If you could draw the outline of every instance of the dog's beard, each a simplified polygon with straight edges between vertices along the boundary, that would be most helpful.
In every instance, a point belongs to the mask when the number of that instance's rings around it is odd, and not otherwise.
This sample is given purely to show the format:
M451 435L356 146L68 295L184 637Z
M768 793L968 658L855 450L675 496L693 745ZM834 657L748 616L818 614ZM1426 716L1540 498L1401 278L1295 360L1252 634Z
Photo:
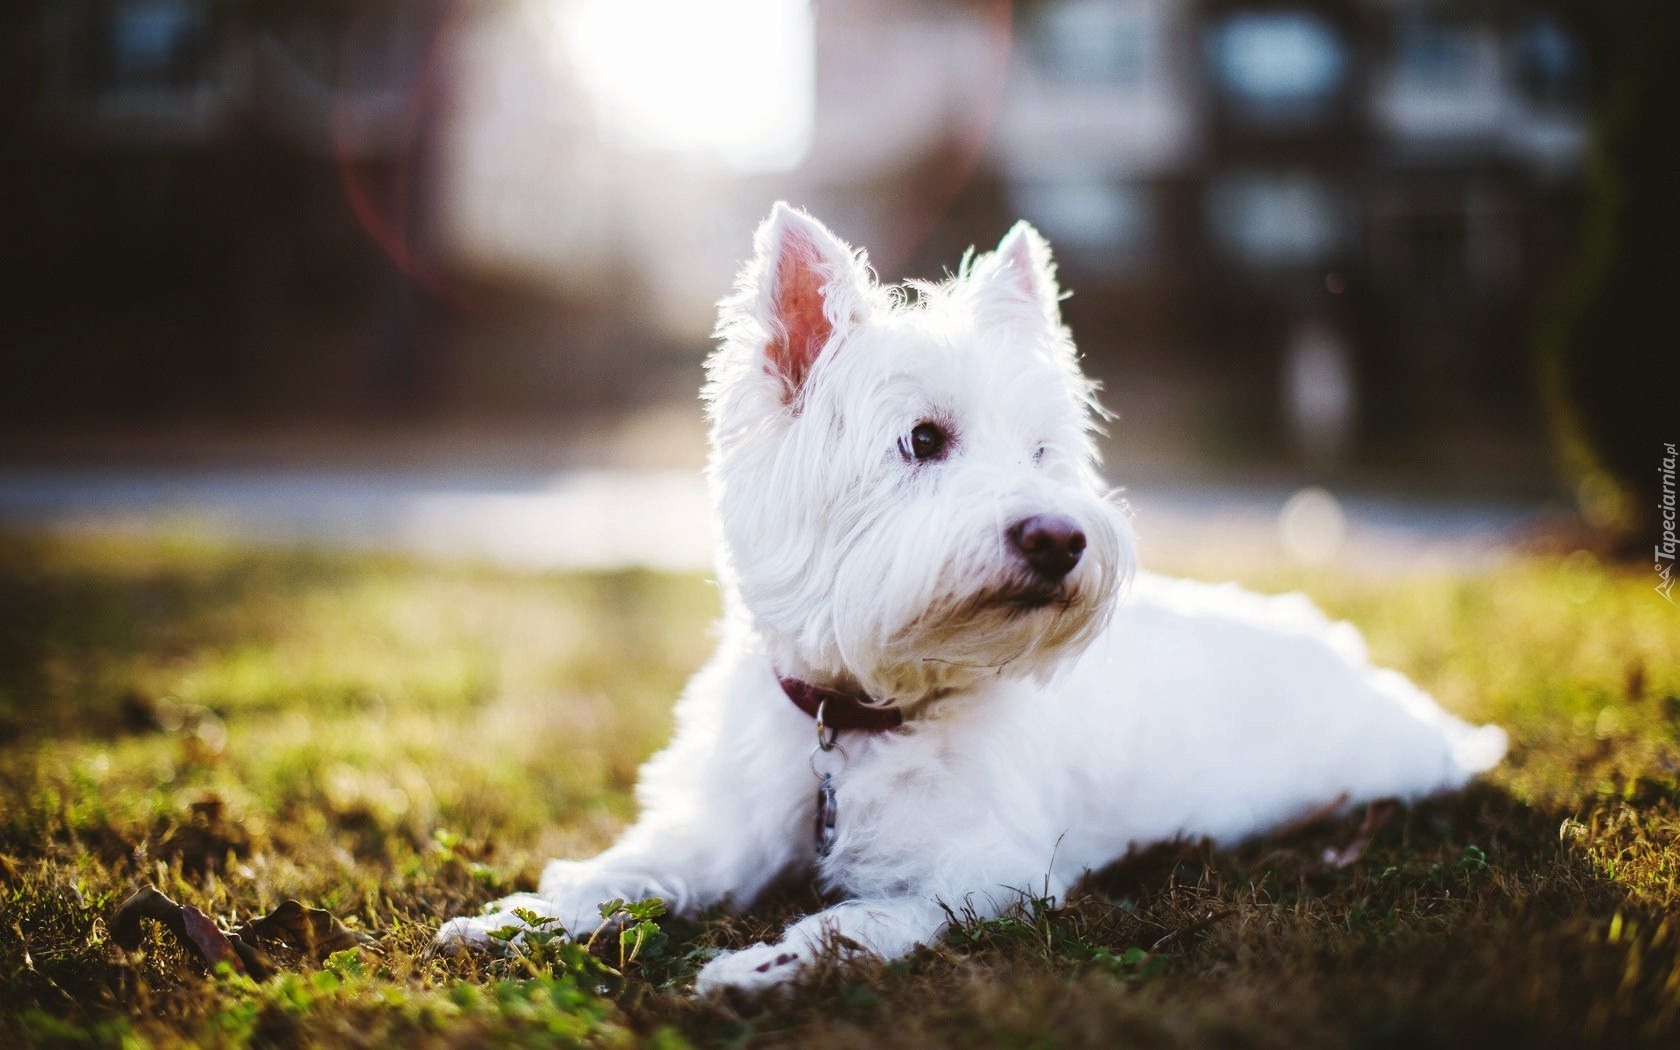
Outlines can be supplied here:
M1092 541L1082 565L1063 581L1045 581L1029 573L995 543L982 564L958 551L915 586L899 574L896 580L865 572L843 573L834 591L836 643L846 674L877 699L905 705L991 677L1051 677L1103 630L1131 570L1131 544L1123 523L1105 514L1093 514L1087 529Z
M871 672L883 694L905 702L993 676L1044 676L1064 662L1100 631L1113 601L1070 588L1009 584L958 597L946 606L935 607L891 635Z

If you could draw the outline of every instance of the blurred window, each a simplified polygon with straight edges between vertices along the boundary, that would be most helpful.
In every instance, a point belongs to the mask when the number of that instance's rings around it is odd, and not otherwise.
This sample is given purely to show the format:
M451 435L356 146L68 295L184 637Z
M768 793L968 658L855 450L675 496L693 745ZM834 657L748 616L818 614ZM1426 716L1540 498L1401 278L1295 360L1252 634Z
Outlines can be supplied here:
M1464 88L1473 83L1478 51L1469 29L1426 14L1405 18L1399 29L1396 56L1398 74L1402 80L1417 86L1441 90Z
M1155 195L1147 186L1090 176L1020 184L1011 191L1013 209L1038 225L1061 253L1089 264L1117 271L1130 269L1142 260L1154 242L1157 220Z
M1041 8L1036 27L1036 47L1039 63L1046 72L1057 78L1072 81L1104 82L1127 86L1138 86L1143 82L1146 72L1146 25L1138 12L1115 4L1084 2L1053 3Z
M1530 22L1516 33L1512 46L1517 84L1526 98L1535 105L1548 108L1578 108L1585 98L1585 67L1578 42L1556 18L1543 16Z
M104 92L118 94L193 90L202 80L207 54L206 9L191 0L136 0L114 7L104 28L98 75Z
M1211 237L1224 253L1251 266L1319 264L1343 246L1345 225L1341 200L1324 180L1304 174L1237 173L1218 179L1211 188L1206 204Z
M1472 282L1475 274L1469 263L1471 257L1472 231L1463 210L1423 211L1405 218L1402 231L1407 268L1403 275L1408 294L1427 295L1434 299L1450 298L1455 290L1461 294L1468 289L1481 290Z
M1330 25L1320 17L1306 12L1247 12L1228 17L1210 30L1205 40L1205 51L1220 89L1241 105L1268 115L1315 115L1328 105L1344 82L1348 61L1344 45Z

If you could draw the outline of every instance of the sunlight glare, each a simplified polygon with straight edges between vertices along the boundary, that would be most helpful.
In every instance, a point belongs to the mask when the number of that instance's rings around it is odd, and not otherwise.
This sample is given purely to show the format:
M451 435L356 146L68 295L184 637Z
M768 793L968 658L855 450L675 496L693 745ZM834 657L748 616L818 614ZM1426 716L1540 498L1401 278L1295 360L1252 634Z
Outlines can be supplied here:
M711 156L741 171L785 170L798 164L809 147L813 124L814 69L812 16L808 0L737 0L723 5L680 0L577 0L558 11L565 52L609 130L634 148Z

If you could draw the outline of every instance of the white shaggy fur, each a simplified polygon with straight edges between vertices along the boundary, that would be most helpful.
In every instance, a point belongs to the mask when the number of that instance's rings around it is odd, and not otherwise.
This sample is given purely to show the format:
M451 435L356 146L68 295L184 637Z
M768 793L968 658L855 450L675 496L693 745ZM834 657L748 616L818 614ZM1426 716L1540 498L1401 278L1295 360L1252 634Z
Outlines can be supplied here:
M810 217L779 204L757 233L756 254L721 307L720 345L710 361L711 489L722 542L717 569L727 607L718 654L691 681L677 707L675 739L641 771L641 816L610 849L590 860L551 862L536 893L497 901L484 916L451 920L438 934L441 944L484 947L516 908L530 908L574 931L594 929L600 901L658 896L684 914L724 901L744 907L777 875L806 869L843 902L792 924L780 941L718 956L699 973L697 989L766 987L789 979L830 944L854 944L891 959L939 935L950 907L993 916L1027 889L1055 895L1139 845L1184 835L1234 842L1334 801L1419 796L1460 786L1504 755L1504 733L1459 722L1397 672L1371 667L1356 629L1329 621L1303 596L1263 597L1239 589L1135 574L1128 517L1097 480L1091 437L1098 410L1060 317L1049 249L1024 222L944 284L882 289L857 255ZM838 837L826 858L814 848L813 722L782 694L777 674L863 693L907 715L897 731L844 733L837 769ZM1010 524L1043 512L1073 518L1089 545L1052 603L1023 607L1024 563L1005 537ZM909 432L931 420L951 435L944 458L919 463L906 453Z

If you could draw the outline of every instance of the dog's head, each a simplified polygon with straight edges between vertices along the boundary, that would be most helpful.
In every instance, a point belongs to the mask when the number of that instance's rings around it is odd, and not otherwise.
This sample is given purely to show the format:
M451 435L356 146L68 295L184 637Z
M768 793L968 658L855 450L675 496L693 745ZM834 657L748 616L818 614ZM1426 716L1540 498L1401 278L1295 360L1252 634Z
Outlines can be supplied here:
M966 261L958 274L941 284L879 287L862 258L811 217L779 203L755 234L755 254L720 309L719 346L707 366L712 439L710 481L723 547L718 571L733 606L748 617L784 673L857 684L875 698L904 705L992 674L1047 675L1100 631L1133 567L1132 537L1123 510L1107 498L1095 472L1093 434L1100 411L1060 316L1058 290L1047 245L1028 224L1015 225L995 251Z

